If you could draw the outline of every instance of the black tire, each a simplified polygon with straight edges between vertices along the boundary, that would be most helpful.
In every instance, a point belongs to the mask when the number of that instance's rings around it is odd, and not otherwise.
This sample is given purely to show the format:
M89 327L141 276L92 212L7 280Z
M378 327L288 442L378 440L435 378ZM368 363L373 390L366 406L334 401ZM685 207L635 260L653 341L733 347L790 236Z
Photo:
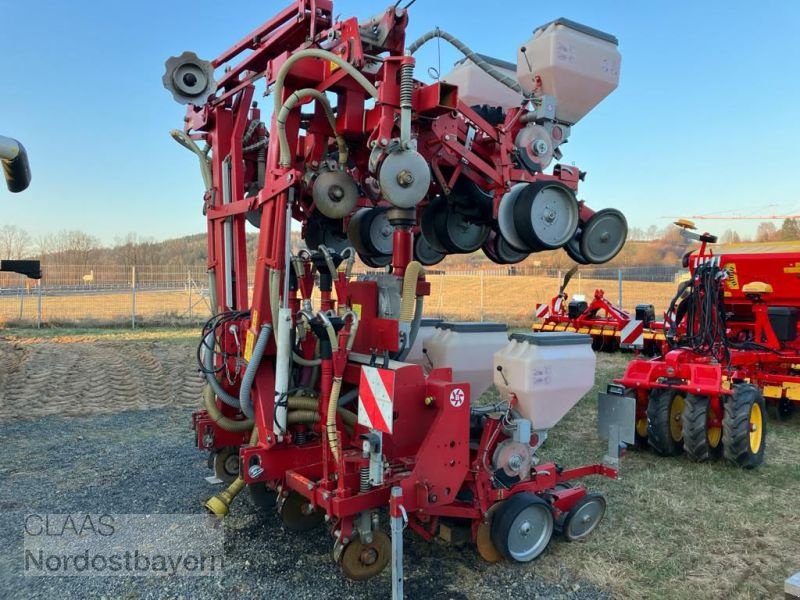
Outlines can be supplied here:
M674 456L680 453L683 446L683 433L680 424L684 398L683 393L673 389L654 389L650 394L647 408L648 428L648 442L651 448L663 456ZM679 428L681 429L680 434L676 435ZM676 426L676 415L678 420Z
M562 531L565 539L570 542L582 540L589 536L603 518L606 510L606 501L603 495L598 493L589 493L578 501L572 508L567 515L563 524Z
M530 562L539 556L546 548L552 538L554 527L554 520L551 507L545 500L533 493L521 492L511 497L502 504L492 519L491 538L494 545L507 559L517 562ZM529 530L521 535L521 528L527 524Z
M583 256L580 250L580 242L582 231L581 227L579 226L575 234L569 242L562 247L571 260L581 265L588 265L592 263Z
M579 224L579 207L574 191L562 183L550 181L541 181L530 184L520 192L516 199L513 207L514 223L519 236L531 249L544 250L555 250L563 247L573 238ZM549 237L544 235L550 225L542 225L543 221L535 216L533 208L547 205L546 194L554 190L562 195L565 203L561 208L567 211L557 215L561 230L551 231Z
M720 428L711 428L709 422L714 416L708 396L703 396L688 394L685 399L682 420L684 443L684 450L689 458L696 462L703 462L718 455L722 447L721 432Z
M731 463L746 469L754 468L763 462L767 435L765 401L757 387L751 384L741 384L734 387L733 394L725 401L723 424L723 450L725 459Z

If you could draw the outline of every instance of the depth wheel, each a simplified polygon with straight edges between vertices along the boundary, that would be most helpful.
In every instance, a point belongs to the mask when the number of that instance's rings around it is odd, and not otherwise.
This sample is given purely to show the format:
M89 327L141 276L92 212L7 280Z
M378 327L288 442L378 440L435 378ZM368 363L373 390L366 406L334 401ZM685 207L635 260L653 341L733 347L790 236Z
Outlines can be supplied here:
M601 521L605 513L607 504L605 499L600 493L589 493L578 501L569 512L564 522L563 529L563 535L567 541L579 541L588 537Z
M696 462L703 462L714 456L718 455L722 448L722 428L719 424L720 416L715 413L712 407L708 396L688 394L685 399L682 421L684 444L684 449L690 459Z
M723 444L724 456L729 462L744 468L753 468L761 464L764 458L766 435L766 421L765 402L763 396L753 384L742 384L734 387L733 394L724 405L723 432Z
M553 512L547 502L535 494L522 492L505 501L493 519L491 529L492 542L508 560L525 563L535 559L545 550L552 537L554 526Z
M300 532L308 531L321 525L324 519L324 514L322 511L315 509L305 497L295 492L290 492L288 496L280 503L279 510L281 518L285 527L290 530Z
M679 454L683 445L682 416L684 405L684 393L679 391L670 389L654 389L650 394L647 408L648 430L648 443L656 452L664 456L673 456Z
M239 475L239 459L238 448L232 447L226 447L221 449L213 454L213 468L215 476L222 481L226 483L232 483Z
M361 581L372 578L382 572L391 558L391 544L388 535L378 530L372 533L372 543L364 543L361 539L357 538L349 542L344 548L339 562L345 576L354 580Z

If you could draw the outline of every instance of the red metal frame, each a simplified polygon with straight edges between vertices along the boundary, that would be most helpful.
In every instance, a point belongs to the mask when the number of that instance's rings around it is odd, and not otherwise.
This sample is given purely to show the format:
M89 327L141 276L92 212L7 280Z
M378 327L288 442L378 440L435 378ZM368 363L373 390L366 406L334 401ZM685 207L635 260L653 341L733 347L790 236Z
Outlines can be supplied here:
M294 109L285 124L292 156L289 167L279 165L278 124L273 114L264 168L266 175L258 195L250 194L258 169L258 153L243 150L242 135L253 126L258 137L268 135L254 101L257 82L263 77L271 86L283 64L296 50L321 46L362 69L373 56L383 55L379 69L361 72L379 88L379 98L368 108L368 94L341 69L326 61L306 57L295 64L286 77L282 101L299 88L312 87L337 96L336 130L347 139L350 152L349 174L362 185L368 175L371 150L396 137L400 110L399 69L414 60L403 53L407 12L389 8L374 25L387 33L380 48L363 37L357 19L333 22L330 0L298 0L211 62L223 73L216 92L203 107L188 106L184 128L191 138L209 143L213 184L205 196L209 251L208 267L215 275L217 311L250 310L236 322L247 339L244 350L229 332L220 332L220 346L229 355L214 365L234 372L242 354L246 360L261 326L273 324L274 298L270 293L270 271L286 278L287 212L304 227L316 210L305 177L307 168L320 164L335 149L334 134L318 105L310 116ZM325 440L324 425L333 377L343 378L343 394L358 385L362 363L352 359L345 347L349 324L340 333L340 350L320 363L319 424L290 426L283 438L274 434L276 345L271 339L255 379L252 396L259 441L248 447L246 435L226 433L204 410L194 415L198 446L205 449L239 445L245 483L265 482L277 490L298 492L332 517L342 537L350 537L357 514L388 505L391 486L400 485L412 528L425 537L433 536L440 516L482 520L491 505L521 491L547 493L555 512L567 512L585 493L582 487L567 491L553 489L557 483L592 475L616 477L616 470L599 464L565 470L554 464L537 466L530 477L509 488L498 485L485 460L506 436L496 418L488 420L479 441L470 439L469 385L453 381L449 369L438 369L425 376L420 366L397 367L393 434L384 437L383 450L388 466L383 485L360 492L359 473L364 466L360 436L368 431L358 424L350 435L338 418L340 460L335 459ZM556 166L552 175L534 174L516 167L512 159L516 134L523 125L524 108L509 110L504 123L495 128L458 98L458 89L443 83L413 83L414 129L418 150L430 164L434 175L429 197L449 190L459 175L494 193L495 216L501 196L515 183L557 179L576 191L581 173L576 167ZM379 317L378 288L374 281L349 281L341 271L334 275L332 288L321 291L321 309L335 311L340 307L356 307L360 321L353 351L379 358L398 349L399 321ZM287 302L295 315L311 298L315 283L314 267L306 260L290 288ZM395 228L391 273L400 279L411 262L414 228ZM245 216L248 211L261 211L254 279L248 281ZM307 360L315 355L316 338L309 334L298 350ZM448 400L455 389L462 391L467 400L457 407ZM431 286L422 278L417 282L416 295L429 295ZM365 197L359 199L359 206L388 205ZM223 386L237 395L240 380ZM464 490L472 491L471 501L456 498ZM478 130L467 146L467 127ZM582 215L591 216L592 210L582 204ZM226 165L230 165L230 184L226 183ZM309 438L302 444L295 443L299 435ZM418 216L427 204L426 199L417 208ZM232 236L226 248L226 226ZM232 410L218 401L227 416ZM234 301L225 301L229 289Z

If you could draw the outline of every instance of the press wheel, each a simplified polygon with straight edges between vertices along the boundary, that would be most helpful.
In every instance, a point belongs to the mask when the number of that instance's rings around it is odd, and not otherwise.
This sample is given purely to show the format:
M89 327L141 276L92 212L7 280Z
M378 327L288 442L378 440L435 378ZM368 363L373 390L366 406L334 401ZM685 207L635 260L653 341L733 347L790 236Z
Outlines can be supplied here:
M491 528L492 540L497 548L501 550L505 557L516 562L529 562L535 559L544 551L551 540L554 528L554 520L552 511L548 503L537 495L525 491L513 496L505 502L493 520Z
M381 573L391 559L391 544L388 535L378 530L372 533L372 539L371 543L364 543L359 537L351 541L343 548L339 562L345 576L351 579L359 581L369 579Z
M606 509L606 500L601 494L595 493L589 493L578 501L569 512L564 522L563 531L564 536L567 541L577 541L585 539L597 526L604 516Z
M239 475L239 460L238 449L234 447L226 447L221 449L213 454L213 469L216 477L226 483L232 483Z

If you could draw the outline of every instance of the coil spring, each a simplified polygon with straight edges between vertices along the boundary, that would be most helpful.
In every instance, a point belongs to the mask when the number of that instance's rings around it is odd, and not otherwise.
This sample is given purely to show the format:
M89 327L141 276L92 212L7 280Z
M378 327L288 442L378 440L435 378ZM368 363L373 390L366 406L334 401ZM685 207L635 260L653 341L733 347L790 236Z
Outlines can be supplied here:
M363 492L369 491L370 487L369 478L369 467L362 467L360 470L360 491Z
M305 430L301 430L296 432L294 439L296 445L302 445L306 443L307 439L307 434Z
M402 64L400 68L400 108L411 108L414 85L413 75L414 69L414 64L412 63Z

